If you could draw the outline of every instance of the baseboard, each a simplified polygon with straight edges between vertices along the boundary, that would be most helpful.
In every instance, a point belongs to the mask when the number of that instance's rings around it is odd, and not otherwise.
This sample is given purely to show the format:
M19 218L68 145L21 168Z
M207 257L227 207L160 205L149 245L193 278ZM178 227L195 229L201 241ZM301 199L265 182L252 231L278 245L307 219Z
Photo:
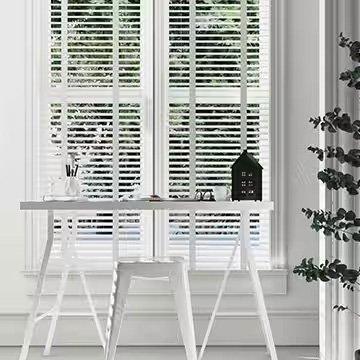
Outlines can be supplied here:
M133 312L126 315L119 345L151 345L166 346L181 345L181 336L175 314L171 312ZM287 346L318 346L318 315L316 311L293 311L273 311L269 314L276 345ZM264 341L259 321L255 314L247 313L226 313L217 318L213 331L210 337L209 345L263 345ZM59 346L86 346L99 344L95 328L91 318L70 315L60 319L55 337L55 344ZM0 346L17 346L22 344L26 318L26 314L1 314L0 319ZM194 313L197 343L201 344L209 317L208 313ZM49 324L47 319L38 324L32 343L34 345L44 345ZM104 313L100 315L104 327L106 317Z

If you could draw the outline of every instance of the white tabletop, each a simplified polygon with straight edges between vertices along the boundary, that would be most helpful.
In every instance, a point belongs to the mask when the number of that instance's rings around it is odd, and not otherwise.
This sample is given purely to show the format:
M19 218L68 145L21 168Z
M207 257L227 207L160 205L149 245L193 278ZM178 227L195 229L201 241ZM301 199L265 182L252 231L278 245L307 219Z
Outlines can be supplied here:
M25 201L20 203L20 209L23 210L110 210L178 210L211 211L215 210L222 211L269 211L274 210L274 203L270 201L185 201L142 201L138 200L120 201L107 200L103 201L96 201L90 200L88 201Z

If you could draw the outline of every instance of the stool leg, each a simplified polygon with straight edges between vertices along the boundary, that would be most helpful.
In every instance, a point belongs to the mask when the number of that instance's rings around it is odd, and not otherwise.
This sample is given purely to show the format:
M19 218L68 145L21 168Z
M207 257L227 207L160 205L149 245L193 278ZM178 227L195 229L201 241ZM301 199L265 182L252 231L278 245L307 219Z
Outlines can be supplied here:
M114 281L109 312L109 314L106 332L106 339L107 339L105 351L105 360L114 360L116 353L116 348L120 332L122 322L124 317L124 313L128 291L130 285L131 277L131 273L118 271Z
M174 294L178 317L180 327L186 352L187 360L196 360L197 358L195 336L191 303L190 291L189 287L188 274L185 266L183 266L180 274L170 275L170 279L172 287Z

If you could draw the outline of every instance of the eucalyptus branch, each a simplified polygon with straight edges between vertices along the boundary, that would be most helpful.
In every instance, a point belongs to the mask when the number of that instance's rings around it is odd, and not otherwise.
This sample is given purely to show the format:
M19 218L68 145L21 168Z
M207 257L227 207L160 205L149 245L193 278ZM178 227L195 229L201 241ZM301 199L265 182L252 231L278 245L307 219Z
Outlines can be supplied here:
M326 130L331 133L335 133L339 130L341 130L348 133L352 133L354 139L359 140L360 138L360 120L352 121L350 117L347 113L340 114L341 110L338 106L331 112L326 113L322 119L320 116L314 118L314 117L310 118L309 122L314 124L314 128L317 128L319 126L322 131Z
M360 41L352 41L348 38L344 37L341 32L339 38L339 46L343 48L348 48L350 52L350 58L355 62L360 62ZM348 81L348 86L357 89L355 90L360 90L360 66L356 66L353 70L346 70L340 74L340 80L344 81Z
M348 48L350 51L350 58L355 62L360 62L360 42L358 41L351 41L350 38L346 38L343 34L342 31L339 36L339 46L343 48Z
M338 190L342 188L346 189L350 195L358 195L358 190L360 186L360 180L355 180L351 174L345 174L340 171L335 170L330 168L326 168L325 170L319 171L317 176L319 180L326 184L327 188L330 190Z
M334 214L330 211L302 209L306 217L311 220L311 228L318 232L322 231L326 236L333 236L338 240L347 242L352 240L360 243L360 220L353 211L347 211L341 208ZM331 262L327 259L324 264L317 265L313 263L313 258L304 258L300 264L293 269L294 273L305 278L307 282L317 281L328 282L332 280L338 280L344 289L360 291L360 269L350 269L338 259ZM348 114L337 107L322 117L314 117L309 120L315 127L330 133L344 132L352 135L354 139L360 140L360 120L352 120ZM341 172L331 168L327 168L318 172L317 178L331 190L346 189L350 195L358 195L360 186L360 180L356 180L351 174ZM357 63L353 69L347 69L340 74L340 80L345 81L349 87L360 90L360 42L350 40L341 33L339 37L339 46L349 50L351 60ZM346 163L354 167L360 167L360 149L352 149L346 152L342 147L327 146L323 148L309 146L308 150L315 154L320 161L324 161L325 157L329 159L335 159L341 164ZM347 306L335 305L333 310L342 311L348 311L360 318L360 314Z
M326 259L325 263L319 266L313 263L313 258L308 259L304 258L300 264L294 268L293 273L306 278L306 282L318 281L327 282L331 280L338 280L345 287L349 290L354 291L354 285L357 281L360 275L359 270L353 269L348 269L346 264L341 263L340 259L336 259L332 262L328 262L330 261Z
M360 149L350 149L346 154L342 147L337 147L327 146L325 150L318 147L308 146L308 150L316 154L318 159L323 162L325 156L330 159L335 158L342 164L347 163L354 167L360 167Z
M347 86L350 87L357 89L355 90L360 90L360 66L356 66L353 70L347 70L343 72L340 73L339 79L342 81L347 81Z
M342 208L338 209L336 216L329 211L318 210L314 210L307 208L303 208L302 211L307 218L312 220L311 228L315 230L316 232L323 231L323 234L327 236L334 235L336 240L342 240L347 242L351 239L357 242L360 242L360 218L357 218L355 213L352 211L347 211ZM357 231L350 231L351 229L353 230L357 227Z
M347 305L346 307L341 305L335 305L333 308L333 309L338 311L339 312L348 311L352 313L354 315L358 317L360 317L360 314L354 311L350 308Z

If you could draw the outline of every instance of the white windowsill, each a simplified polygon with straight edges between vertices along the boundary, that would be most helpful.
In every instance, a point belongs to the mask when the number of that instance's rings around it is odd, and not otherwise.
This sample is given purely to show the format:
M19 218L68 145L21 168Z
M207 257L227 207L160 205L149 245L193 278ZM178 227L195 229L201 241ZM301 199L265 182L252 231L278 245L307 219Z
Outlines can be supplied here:
M192 295L199 296L204 295L216 295L218 291L224 272L216 270L212 271L208 270L189 271L189 276ZM265 295L287 295L287 281L290 270L284 269L273 269L271 270L259 270L259 273L263 289ZM253 293L248 271L244 270L233 270L230 276L226 291L226 295L248 295ZM131 288L130 295L138 296L143 295L152 295L156 296L161 295L168 294L167 286L160 286L156 289L152 286L146 285L151 281L135 280L136 285ZM94 296L107 294L101 285L109 283L103 279L111 277L111 271L88 271L86 274L91 287L95 289ZM48 277L50 282L56 284L61 275L60 272L49 272ZM24 271L24 276L35 281L38 271ZM70 278L75 284L78 280L77 272L72 272ZM50 296L54 295L55 291L43 294ZM81 296L75 292L70 295L74 296Z

